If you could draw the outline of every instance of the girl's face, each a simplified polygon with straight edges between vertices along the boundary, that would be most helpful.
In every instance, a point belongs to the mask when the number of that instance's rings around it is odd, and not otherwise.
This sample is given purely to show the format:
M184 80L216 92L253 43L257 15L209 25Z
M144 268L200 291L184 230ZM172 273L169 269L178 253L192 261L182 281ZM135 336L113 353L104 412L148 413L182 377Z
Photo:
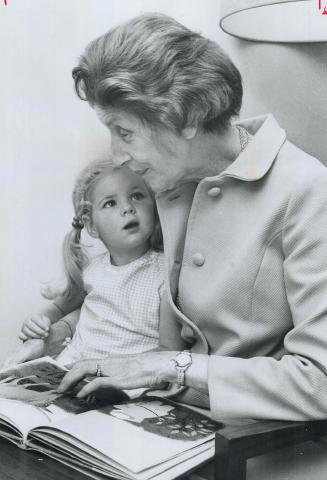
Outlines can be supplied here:
M100 120L109 130L111 134L111 148L114 159L117 165L127 164L133 171L141 175L155 193L160 193L174 188L184 181L188 174L190 153L190 142L187 142L182 136L163 129L154 133L150 128L145 126L140 120L121 109L113 107L106 109L96 106L95 110Z
M146 253L149 247L149 239L154 229L155 215L154 201L142 178L125 166L115 169L110 167L104 171L90 192L90 200L92 204L92 219L88 226L89 233L94 237L99 238L110 252L113 263L120 265L127 264Z

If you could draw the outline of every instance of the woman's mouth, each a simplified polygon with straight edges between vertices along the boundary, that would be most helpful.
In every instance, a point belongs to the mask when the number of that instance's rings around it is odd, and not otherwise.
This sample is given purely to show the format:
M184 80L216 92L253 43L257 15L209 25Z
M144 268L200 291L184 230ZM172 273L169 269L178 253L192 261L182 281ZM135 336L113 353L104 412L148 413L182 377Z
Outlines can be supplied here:
M143 168L145 169L135 170L134 171L135 173L141 176L144 176L147 172L150 169L148 168Z

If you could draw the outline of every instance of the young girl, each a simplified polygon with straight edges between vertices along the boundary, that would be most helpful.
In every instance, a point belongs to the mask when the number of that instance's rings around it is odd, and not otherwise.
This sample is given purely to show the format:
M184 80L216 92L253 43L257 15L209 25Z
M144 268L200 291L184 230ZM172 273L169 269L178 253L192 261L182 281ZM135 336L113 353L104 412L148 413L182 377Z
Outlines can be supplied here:
M24 322L20 335L21 340L46 337L51 324L81 306L80 318L74 335L71 341L56 359L61 363L66 364L85 358L103 358L109 354L122 353L129 354L143 352L158 347L159 329L159 309L163 288L163 254L159 251L161 247L161 231L153 198L142 178L125 166L117 168L112 166L110 161L96 161L83 170L77 180L73 194L73 201L75 212L72 231L66 235L64 242L64 262L67 280L64 292L52 294L53 304L38 314L32 316ZM105 253L89 258L84 247L81 243L81 234L84 228L92 237L100 239L106 249Z

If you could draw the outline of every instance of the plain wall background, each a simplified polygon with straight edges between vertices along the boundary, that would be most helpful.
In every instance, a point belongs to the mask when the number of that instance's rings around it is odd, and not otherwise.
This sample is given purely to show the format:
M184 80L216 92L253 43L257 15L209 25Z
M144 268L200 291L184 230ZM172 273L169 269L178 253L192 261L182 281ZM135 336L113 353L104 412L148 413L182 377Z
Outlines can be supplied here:
M1 213L0 334L0 363L18 343L17 336L23 319L29 313L35 312L44 303L39 294L41 283L61 278L61 243L64 235L70 227L73 214L70 197L76 174L86 163L106 152L109 146L109 136L87 104L79 100L74 93L71 70L87 43L121 21L145 11L159 11L171 15L186 25L221 43L241 70L244 79L245 95L241 118L271 111L287 131L291 140L327 163L327 153L325 145L327 82L327 44L295 45L258 44L234 39L219 30L219 0L176 0L172 3L165 0L8 0L8 6L0 5L0 89Z

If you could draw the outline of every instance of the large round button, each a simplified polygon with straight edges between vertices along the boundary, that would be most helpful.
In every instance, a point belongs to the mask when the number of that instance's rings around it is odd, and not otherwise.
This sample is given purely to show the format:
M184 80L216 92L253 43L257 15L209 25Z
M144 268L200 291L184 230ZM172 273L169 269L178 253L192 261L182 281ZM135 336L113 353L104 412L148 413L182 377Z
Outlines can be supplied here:
M220 194L221 190L219 187L213 187L209 189L207 193L208 193L208 195L212 197L216 197Z
M192 258L194 264L198 266L202 266L205 262L205 258L203 254L198 252L194 254Z

